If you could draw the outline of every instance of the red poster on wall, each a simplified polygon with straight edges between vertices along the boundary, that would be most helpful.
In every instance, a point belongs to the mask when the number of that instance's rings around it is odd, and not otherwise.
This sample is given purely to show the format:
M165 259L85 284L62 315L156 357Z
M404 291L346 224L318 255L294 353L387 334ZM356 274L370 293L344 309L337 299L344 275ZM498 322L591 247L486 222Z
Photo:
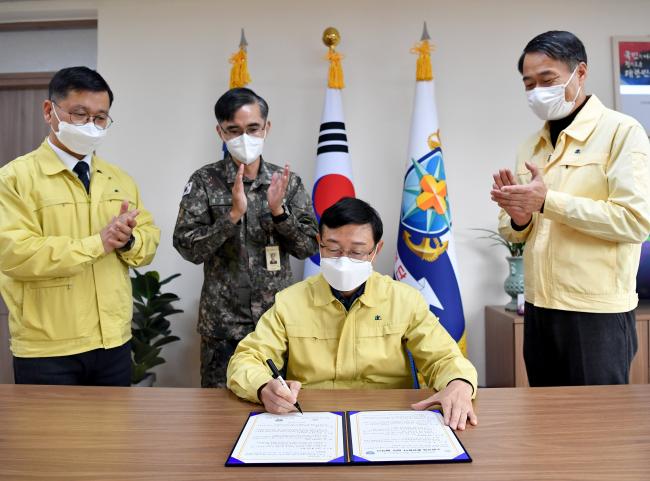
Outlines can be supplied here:
M650 37L613 37L614 71L616 109L637 119L645 128L650 136Z
M630 42L620 41L618 47L619 49L620 85L629 85L650 86L650 40L645 42Z

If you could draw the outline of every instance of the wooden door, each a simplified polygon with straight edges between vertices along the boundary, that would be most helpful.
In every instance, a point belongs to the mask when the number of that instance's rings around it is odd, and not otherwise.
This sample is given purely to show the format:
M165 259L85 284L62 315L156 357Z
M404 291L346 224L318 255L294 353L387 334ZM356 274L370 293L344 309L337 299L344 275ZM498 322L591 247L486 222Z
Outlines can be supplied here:
M51 77L51 73L41 74L0 74L0 167L17 157L33 150L42 142L49 132L49 127L45 122L43 116L43 101L48 98L47 83Z
M52 75L51 73L32 73L28 74L0 74L0 167L19 156L32 151L40 145L49 132L49 126L44 122L42 110L43 102L47 97L47 85ZM0 297L0 383L13 383L12 359L9 349L8 315L6 305Z

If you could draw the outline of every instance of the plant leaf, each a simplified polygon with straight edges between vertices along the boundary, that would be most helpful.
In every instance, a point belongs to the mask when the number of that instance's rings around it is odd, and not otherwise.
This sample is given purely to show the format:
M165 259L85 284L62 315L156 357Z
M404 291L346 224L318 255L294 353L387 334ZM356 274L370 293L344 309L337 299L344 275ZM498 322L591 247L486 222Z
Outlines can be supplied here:
M164 358L159 355L164 345L181 340L178 336L171 335L170 322L167 317L184 311L174 307L173 303L181 299L176 294L169 292L161 293L161 286L180 276L180 274L174 274L161 281L159 273L152 270L144 274L133 268L134 276L131 280L134 301L133 305L134 309L132 320L132 339L131 343L132 355L132 382L137 383L145 377L150 369L165 362Z
M172 342L179 341L180 339L179 337L175 336L166 336L156 341L153 345L155 347L159 347Z

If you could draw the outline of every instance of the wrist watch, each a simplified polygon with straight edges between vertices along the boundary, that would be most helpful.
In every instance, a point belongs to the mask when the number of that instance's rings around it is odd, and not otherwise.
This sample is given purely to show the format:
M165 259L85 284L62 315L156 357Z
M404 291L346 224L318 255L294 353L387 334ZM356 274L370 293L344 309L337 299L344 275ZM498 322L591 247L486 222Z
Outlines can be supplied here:
M129 251L132 247L135 241L135 238L132 233L129 239L126 244L122 247L117 249L119 252L123 253Z
M283 213L277 216L272 215L272 219L274 223L278 223L283 221L287 219L289 216L289 212L290 212L286 204L282 204Z

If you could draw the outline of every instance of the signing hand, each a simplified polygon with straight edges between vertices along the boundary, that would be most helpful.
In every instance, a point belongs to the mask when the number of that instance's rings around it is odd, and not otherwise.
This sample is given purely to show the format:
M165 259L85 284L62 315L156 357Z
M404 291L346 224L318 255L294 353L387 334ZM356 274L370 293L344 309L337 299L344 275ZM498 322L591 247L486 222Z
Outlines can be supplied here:
M297 409L294 405L297 401L298 394L301 388L301 383L297 381L285 381L291 390L287 390L278 379L273 379L264 386L260 393L260 398L265 408L269 413L280 414L297 411Z
M283 213L283 209L282 205L286 194L290 173L289 165L286 163L282 173L275 172L272 177L270 185L267 192L267 199L272 215L277 216L281 215Z
M243 182L244 171L245 165L240 163L232 191L232 207L230 213L230 219L235 225L243 217L247 210L247 200Z
M445 424L449 426L453 429L464 430L468 418L471 425L478 425L478 420L473 408L471 397L472 397L473 389L471 385L461 380L452 380L443 390L424 400L414 404L411 407L416 410L424 410L434 405L439 404L442 408Z

